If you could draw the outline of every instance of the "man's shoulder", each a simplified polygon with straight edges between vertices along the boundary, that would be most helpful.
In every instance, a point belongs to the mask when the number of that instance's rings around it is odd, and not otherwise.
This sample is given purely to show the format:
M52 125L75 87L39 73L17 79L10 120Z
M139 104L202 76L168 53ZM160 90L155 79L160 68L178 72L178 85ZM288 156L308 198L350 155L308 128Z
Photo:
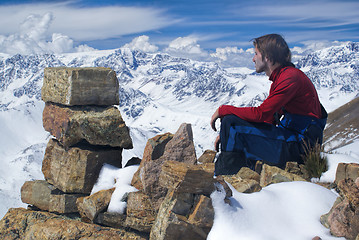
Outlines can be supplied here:
M281 73L280 75L284 77L297 76L301 76L305 75L301 70L293 66L286 66L288 67L284 67L281 69Z

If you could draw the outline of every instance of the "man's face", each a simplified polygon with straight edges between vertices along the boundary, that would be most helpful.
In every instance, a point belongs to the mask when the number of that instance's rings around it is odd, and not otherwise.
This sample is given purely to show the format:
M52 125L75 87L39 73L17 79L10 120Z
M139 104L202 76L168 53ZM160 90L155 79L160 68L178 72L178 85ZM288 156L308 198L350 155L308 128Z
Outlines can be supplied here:
M255 46L255 53L253 59L252 59L255 64L256 72L259 73L264 72L266 71L268 67L268 64L265 58L263 61L262 56L262 55L259 50Z

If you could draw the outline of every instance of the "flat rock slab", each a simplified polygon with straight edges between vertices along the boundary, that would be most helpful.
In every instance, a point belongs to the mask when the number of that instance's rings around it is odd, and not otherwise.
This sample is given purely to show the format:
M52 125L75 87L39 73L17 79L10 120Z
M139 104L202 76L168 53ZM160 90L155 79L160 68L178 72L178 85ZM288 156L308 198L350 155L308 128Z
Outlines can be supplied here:
M120 240L124 239L129 240L143 240L148 239L148 236L144 234L132 232L123 228L121 229L115 229L92 224L84 223L80 221L71 219L67 217L47 212L35 211L28 210L21 208L11 208L0 222L0 238L9 240L22 239L76 239L99 240Z
M44 79L41 93L43 101L57 103L69 106L80 105L119 105L119 83L115 71L109 68L98 67L82 68L54 67L50 68L45 68L44 73Z
M42 210L64 214L67 213L73 213L78 212L76 204L76 200L81 197L86 196L82 194L66 194L61 191L45 181L46 180L35 180L33 181L26 181L23 185L21 189L21 200L25 203L35 206Z
M108 147L97 147L89 145L79 145L75 147L72 147L67 150L63 147L54 139L50 139L45 151L42 167L42 171L46 180L57 188L66 193L80 193L89 194L91 191L98 177L100 171L104 163L115 165L117 162L120 166L122 157L122 149L116 149Z
M67 107L50 103L46 103L43 113L43 125L45 130L49 132L66 148L84 140L93 145L107 145L113 147L119 147L127 149L131 149L133 147L132 140L130 136L128 128L123 120L119 110L115 107L84 106L80 107Z

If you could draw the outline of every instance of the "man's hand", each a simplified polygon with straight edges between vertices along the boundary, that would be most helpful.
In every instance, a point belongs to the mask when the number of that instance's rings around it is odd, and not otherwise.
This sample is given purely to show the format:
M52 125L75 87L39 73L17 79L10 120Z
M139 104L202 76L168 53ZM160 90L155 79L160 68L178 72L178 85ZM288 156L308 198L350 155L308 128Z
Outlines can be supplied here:
M219 117L219 107L212 116L211 119L210 123L213 130L216 131L217 131L215 125L216 121Z

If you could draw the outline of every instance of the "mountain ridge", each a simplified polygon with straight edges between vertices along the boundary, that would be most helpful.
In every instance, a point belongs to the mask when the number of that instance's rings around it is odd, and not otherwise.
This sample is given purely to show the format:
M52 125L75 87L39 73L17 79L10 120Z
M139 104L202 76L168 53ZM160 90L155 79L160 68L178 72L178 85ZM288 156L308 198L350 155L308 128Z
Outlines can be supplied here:
M4 167L0 176L0 195L7 199L8 204L22 205L18 192L14 193L12 189L19 189L25 180L40 178L41 161L40 157L44 151L49 136L42 128L41 114L44 106L41 100L41 90L44 68L61 66L74 67L109 67L116 71L120 86L120 111L131 130L131 137L134 141L135 149L122 152L125 161L134 156L141 157L147 140L161 133L174 132L184 121L192 124L197 156L207 149L211 149L217 133L211 130L209 123L210 116L219 105L226 104L241 106L257 106L267 97L270 84L266 76L259 74L248 68L225 68L215 62L206 62L172 56L166 53L146 53L138 50L132 51L124 47L111 51L100 51L87 53L54 55L55 54L0 56L0 123L6 136L1 137L0 157ZM315 63L308 60L299 60L297 64L308 76L315 77L313 81L323 104L329 112L359 96L358 69L355 63L359 62L358 43L343 43L342 45L328 48L311 53L313 57L306 55L301 59L316 59ZM332 62L328 63L327 56L332 56ZM10 176L6 169L12 169L12 176Z

